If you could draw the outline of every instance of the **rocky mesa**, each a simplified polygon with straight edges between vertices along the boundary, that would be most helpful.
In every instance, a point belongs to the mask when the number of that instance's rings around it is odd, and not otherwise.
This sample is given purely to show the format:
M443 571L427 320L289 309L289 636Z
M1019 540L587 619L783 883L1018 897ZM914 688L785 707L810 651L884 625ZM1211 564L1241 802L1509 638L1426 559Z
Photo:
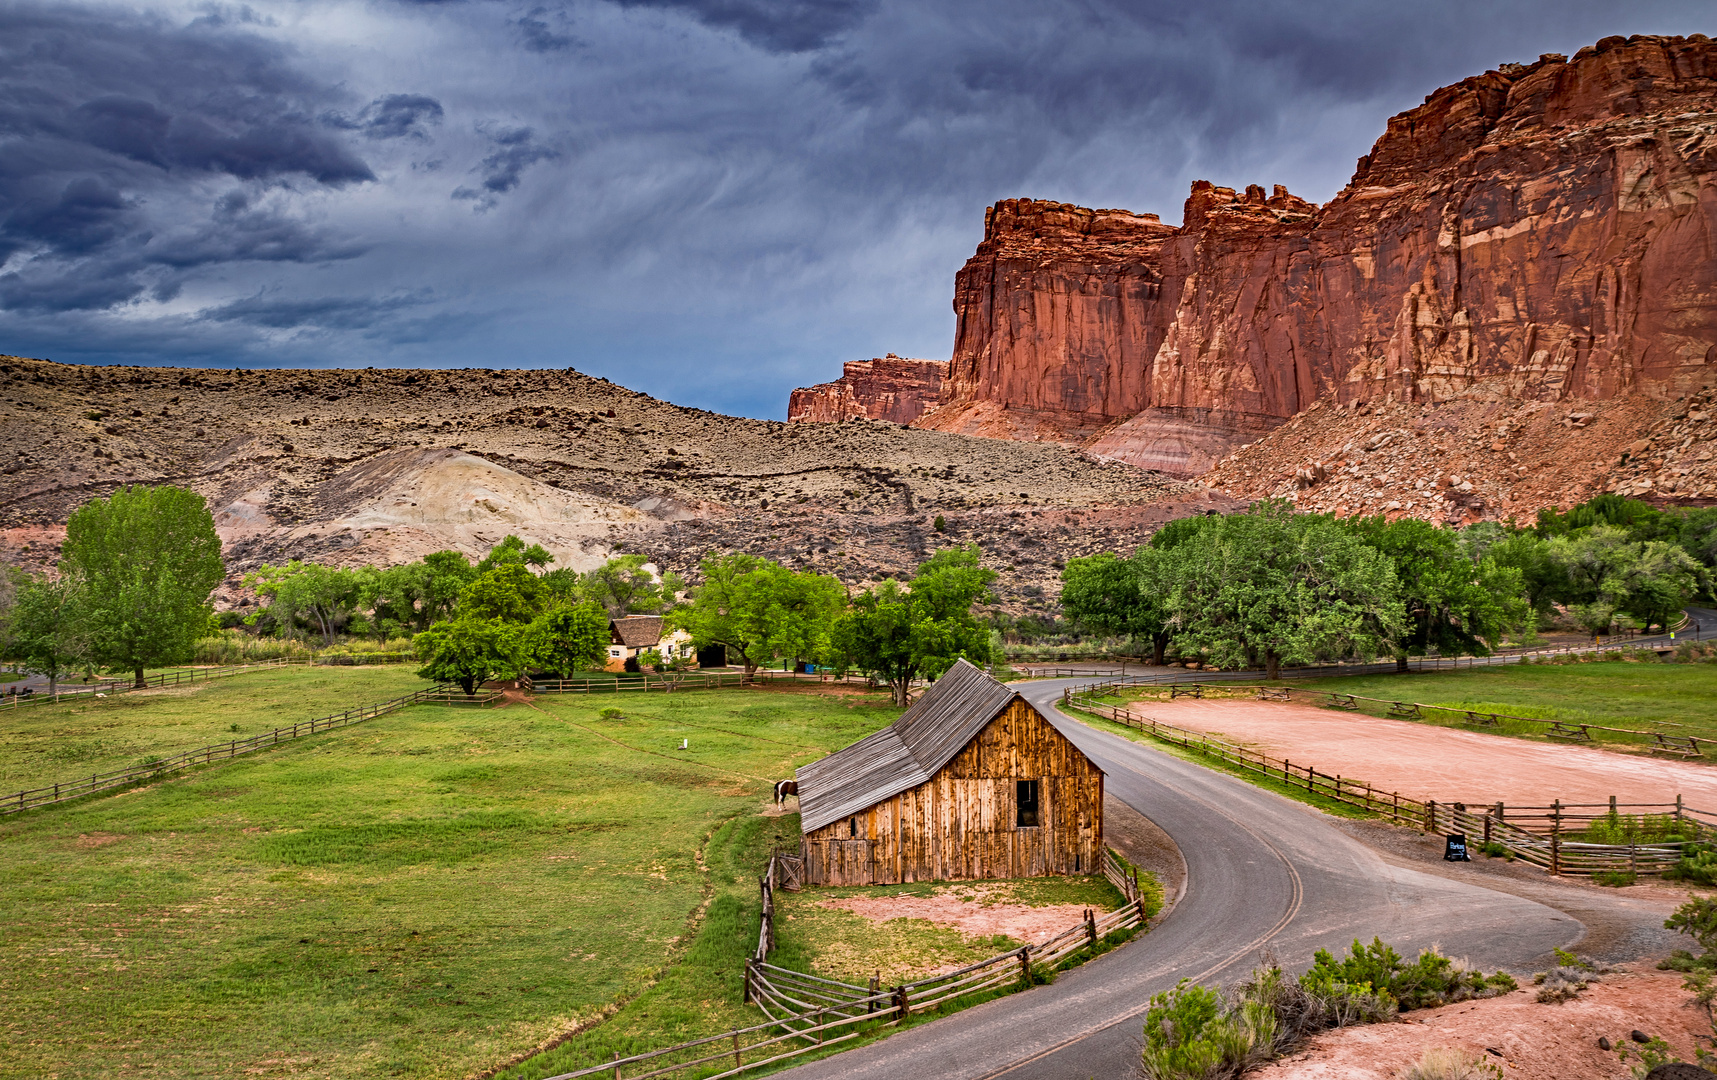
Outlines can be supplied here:
M844 363L842 376L834 381L791 391L788 421L841 421L860 417L908 425L939 403L949 364L945 361L903 358L889 352L885 357Z
M941 404L915 421L916 426L992 437L1074 443L1099 456L1186 476L1203 474L1238 446L1254 442L1310 406L1427 407L1476 395L1509 408L1555 404L1558 421L1590 404L1637 397L1663 406L1642 422L1666 420L1675 403L1712 382L1717 355L1717 43L1694 37L1611 37L1579 51L1501 67L1430 94L1422 106L1393 117L1344 190L1321 208L1285 191L1194 184L1178 228L1150 215L1023 199L1000 202L986 212L985 240L955 278L957 333Z

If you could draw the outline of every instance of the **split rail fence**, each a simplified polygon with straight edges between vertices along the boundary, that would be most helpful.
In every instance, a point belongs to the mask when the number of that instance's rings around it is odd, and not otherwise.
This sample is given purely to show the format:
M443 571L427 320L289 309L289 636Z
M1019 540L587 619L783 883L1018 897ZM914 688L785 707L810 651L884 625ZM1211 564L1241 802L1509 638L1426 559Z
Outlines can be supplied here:
M930 1012L963 997L1015 985L1028 986L1085 950L1094 949L1109 933L1143 924L1146 905L1135 873L1106 850L1103 872L1127 900L1119 909L1101 914L1087 908L1084 920L1041 944L1027 945L945 974L886 988L873 979L868 986L829 979L773 965L766 960L774 945L775 889L795 890L804 873L800 856L777 851L759 882L762 910L757 947L745 963L743 1000L760 1008L769 1021L657 1050L636 1054L549 1078L559 1080L601 1076L624 1080L639 1080L681 1074L707 1080L733 1076L825 1049L899 1024L916 1014Z
M1713 740L1647 730L1629 729L1583 722L1520 716L1502 713L1283 686L1249 684L1237 682L1204 683L1198 682L1165 683L1172 698L1254 694L1258 699L1289 702L1299 700L1331 708L1357 710L1361 701L1387 706L1387 718L1421 720L1426 712L1449 714L1460 722L1483 727L1498 727L1503 721L1542 726L1549 738L1582 743L1594 742L1591 732L1598 731L1652 738L1651 752L1663 752L1685 757L1704 756L1699 744L1711 745ZM1074 696L1112 694L1145 684L1123 680L1071 688L1063 692L1064 703Z
M1517 858L1559 875L1605 872L1662 873L1686 854L1689 842L1707 842L1717 835L1717 815L1685 806L1679 794L1673 804L1618 804L1613 796L1607 804L1554 803L1550 806L1509 806L1499 802L1483 808L1469 808L1466 804L1414 798L1376 788L1366 781L1318 771L1310 764L1300 764L1095 700L1116 688L1109 685L1064 692L1063 703L1150 734L1157 738L1328 799L1375 813L1396 823L1434 833L1462 832L1471 845L1497 845ZM1584 839L1592 831L1678 835L1680 840L1598 843ZM1261 694L1287 688L1261 687Z
M0 798L0 814L15 813L35 807L71 800L104 791L150 781L171 773L231 759L297 739L356 724L419 703L491 706L503 698L499 691L467 696L447 684L378 703L368 704L320 718L299 722L245 739L207 745L136 766L21 791Z

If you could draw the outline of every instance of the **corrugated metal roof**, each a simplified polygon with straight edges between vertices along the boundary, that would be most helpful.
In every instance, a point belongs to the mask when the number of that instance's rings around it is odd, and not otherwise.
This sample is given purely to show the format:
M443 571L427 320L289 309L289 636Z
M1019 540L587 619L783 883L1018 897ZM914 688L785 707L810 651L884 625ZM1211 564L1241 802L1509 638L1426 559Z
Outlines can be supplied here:
M796 771L802 830L808 833L929 780L1019 695L962 658L889 727Z
M660 642L664 621L662 616L644 616L625 616L612 620L611 626L618 643L631 647L653 647Z

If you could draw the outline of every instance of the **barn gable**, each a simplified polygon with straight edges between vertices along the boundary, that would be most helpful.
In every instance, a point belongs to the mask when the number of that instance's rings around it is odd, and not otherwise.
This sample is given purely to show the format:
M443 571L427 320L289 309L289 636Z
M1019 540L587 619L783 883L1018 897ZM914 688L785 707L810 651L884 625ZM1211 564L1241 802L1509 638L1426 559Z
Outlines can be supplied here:
M806 883L848 885L973 878L1002 878L1097 871L1101 853L1103 772L1025 699L970 665L958 665L894 725L798 772ZM932 695L947 680L948 688L933 700Z
M807 833L929 780L1017 697L1017 693L962 658L890 726L844 749L796 770L803 832Z

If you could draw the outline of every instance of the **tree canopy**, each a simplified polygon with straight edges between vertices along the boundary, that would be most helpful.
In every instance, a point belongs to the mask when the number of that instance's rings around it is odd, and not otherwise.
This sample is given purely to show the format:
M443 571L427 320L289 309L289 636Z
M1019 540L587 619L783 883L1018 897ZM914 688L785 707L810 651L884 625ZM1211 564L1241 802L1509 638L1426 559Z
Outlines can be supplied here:
M767 559L740 552L727 555L706 557L700 565L702 579L689 603L673 612L672 624L688 631L698 649L718 643L739 656L747 676L770 657L814 658L824 651L829 628L844 599L844 591L837 579L813 572L797 572Z
M1391 646L1406 626L1398 582L1388 559L1327 517L1294 514L1283 502L1260 502L1245 512L1205 519L1202 526L1171 549L1174 561L1167 611L1178 647L1206 656L1221 667L1265 665L1268 678L1277 678L1282 663L1307 663L1353 655L1368 658Z
M208 599L225 572L212 517L201 495L171 486L146 487L141 485L120 488L109 497L90 500L69 517L60 570L77 591L79 619L93 661L133 673L141 687L145 668L189 661L196 641L206 632L212 612Z
M943 548L919 567L907 588L890 579L852 599L852 609L834 621L829 639L842 667L854 667L882 678L890 685L896 705L905 706L911 683L920 676L938 677L962 657L982 665L990 661L989 632L971 613L972 604L986 597L996 573L980 566L978 546Z

